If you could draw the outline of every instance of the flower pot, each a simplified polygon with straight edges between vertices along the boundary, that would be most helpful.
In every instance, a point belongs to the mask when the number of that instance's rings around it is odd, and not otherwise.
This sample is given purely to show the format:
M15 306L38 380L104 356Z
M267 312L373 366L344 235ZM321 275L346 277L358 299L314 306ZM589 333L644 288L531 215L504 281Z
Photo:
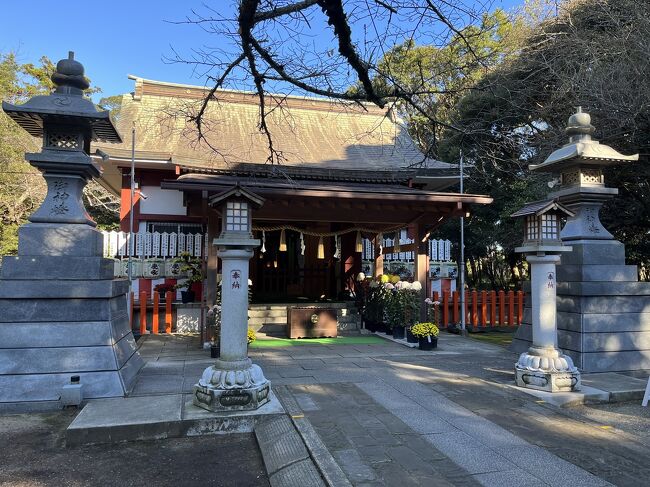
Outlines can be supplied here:
M181 291L181 302L184 303L190 303L194 302L195 297L195 293L191 290L186 290L188 291Z
M410 326L409 328L408 326L405 330L406 339L408 343L418 343L419 339L412 334Z
M423 337L419 338L419 349L422 350L429 351L433 349L437 348L437 337L430 336L428 337Z
M403 326L395 326L392 331L393 338L398 339L404 339L405 337L405 327Z
M219 356L219 347L216 345L211 345L210 350L211 359L212 358L218 358Z

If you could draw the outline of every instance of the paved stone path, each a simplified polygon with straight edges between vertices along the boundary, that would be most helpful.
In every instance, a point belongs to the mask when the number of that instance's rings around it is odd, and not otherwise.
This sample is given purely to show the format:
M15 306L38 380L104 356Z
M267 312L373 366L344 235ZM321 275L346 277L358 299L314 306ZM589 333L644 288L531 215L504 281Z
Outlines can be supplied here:
M386 341L367 345L307 345L277 348L253 348L250 355L264 370L274 387L284 387L293 397L354 486L469 485L501 486L584 485L641 485L650 475L650 453L647 447L650 417L645 409L628 405L624 416L637 415L632 429L611 408L585 406L569 410L560 410L512 387L515 356L499 347L444 333L435 352L421 352ZM152 337L144 342L141 352L148 361L134 389L135 395L188 392L210 360L206 352L195 348L189 339L165 339Z

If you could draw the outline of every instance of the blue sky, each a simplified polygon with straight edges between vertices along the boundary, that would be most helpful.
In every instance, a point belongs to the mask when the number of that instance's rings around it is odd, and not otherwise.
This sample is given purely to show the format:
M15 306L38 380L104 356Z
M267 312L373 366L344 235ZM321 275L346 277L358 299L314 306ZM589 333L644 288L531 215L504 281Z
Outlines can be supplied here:
M213 45L215 40L195 26L173 24L168 21L182 21L194 8L202 12L204 3L221 12L232 11L232 2L228 0L207 1L191 0L104 0L82 3L45 0L8 0L2 6L3 21L0 30L0 53L15 52L20 63L35 62L44 55L55 61L67 56L69 50L75 51L75 57L84 64L87 74L94 84L102 88L104 95L131 92L134 82L126 78L129 73L146 78L173 82L203 85L206 81L194 73L191 66L166 63L163 58L172 54L172 48L182 54L189 54L192 48L208 43ZM522 2L515 0L494 0L493 6L509 9Z

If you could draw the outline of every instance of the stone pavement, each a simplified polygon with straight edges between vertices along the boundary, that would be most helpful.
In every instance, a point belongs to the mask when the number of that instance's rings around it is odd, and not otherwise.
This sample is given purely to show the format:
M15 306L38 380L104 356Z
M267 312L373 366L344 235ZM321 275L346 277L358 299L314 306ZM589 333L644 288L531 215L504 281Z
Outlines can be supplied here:
M280 396L290 395L350 481L355 486L465 485L506 486L579 485L639 485L650 476L650 453L647 448L650 428L650 413L633 403L560 409L512 386L514 355L499 347L456 336L442 334L437 351L425 352L404 347L385 340L375 343L347 345L310 345L252 348L249 355L261 366ZM211 360L206 352L195 347L196 339L147 337L140 350L147 363L135 384L133 396L187 393Z

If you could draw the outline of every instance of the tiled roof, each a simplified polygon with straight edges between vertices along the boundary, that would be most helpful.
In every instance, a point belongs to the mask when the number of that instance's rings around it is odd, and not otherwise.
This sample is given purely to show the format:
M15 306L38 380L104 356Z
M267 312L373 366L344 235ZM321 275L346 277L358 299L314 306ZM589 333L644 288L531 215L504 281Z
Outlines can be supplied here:
M137 157L167 159L188 169L202 168L231 170L234 166L241 170L248 164L264 164L269 156L267 140L258 128L259 110L255 94L233 91L217 91L217 101L210 102L204 121L204 129L211 145L219 150L217 154L205 142L197 142L196 127L187 115L197 111L206 92L204 88L145 80L136 77L136 89L134 94L125 95L117 126L124 140L123 144L95 145L109 154L121 157L130 156L131 141L130 130L135 120ZM379 171L385 174L405 170L412 174L414 165L422 164L432 174L450 175L454 165L430 159L425 159L408 135L404 126L393 118L389 112L373 106L362 107L315 98L286 97L282 109L276 109L266 118L276 147L283 154L282 166L303 171L327 174L336 178L340 169L342 178L365 179L362 173L372 180L372 172Z

